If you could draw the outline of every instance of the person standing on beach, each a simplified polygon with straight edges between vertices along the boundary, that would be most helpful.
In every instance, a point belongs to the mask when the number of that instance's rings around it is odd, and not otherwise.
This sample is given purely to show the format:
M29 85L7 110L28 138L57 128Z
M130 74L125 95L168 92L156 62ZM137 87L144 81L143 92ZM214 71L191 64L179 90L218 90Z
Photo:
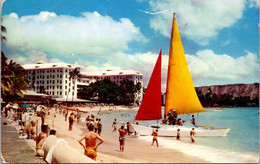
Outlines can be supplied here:
M113 132L117 130L117 128L116 123L117 125L116 118L113 122L112 126L113 128Z
M68 111L67 109L65 112L65 121L67 121Z
M177 135L176 139L179 140L180 140L180 129L177 130Z
M122 151L123 153L124 150L125 136L127 132L125 128L124 130L124 126L120 126L122 127L118 130L119 132L119 137L120 147L120 151Z
M159 147L157 138L158 134L158 129L154 130L156 131L153 130L153 133L151 135L153 136L153 140L151 145L152 147L155 141L157 145L157 147Z
M89 125L89 132L85 133L78 142L79 142L79 144L83 146L84 150L84 154L94 160L96 160L97 154L97 147L103 143L104 141L98 134L93 132L94 125L93 127L93 125ZM96 145L96 142L97 138L100 142ZM85 138L85 146L82 142L82 140L84 140Z
M100 118L97 124L98 128L98 134L101 135L102 127L101 119Z
M72 131L74 120L74 113L72 112L69 117L69 130Z
M192 117L191 121L194 126L195 126L195 119L193 114Z
M193 142L195 142L194 135L196 134L194 128L192 128L192 130L190 132L191 142L195 143Z
M97 126L98 122L98 118L96 118L96 120L94 122L94 132L97 133L98 131L98 124Z

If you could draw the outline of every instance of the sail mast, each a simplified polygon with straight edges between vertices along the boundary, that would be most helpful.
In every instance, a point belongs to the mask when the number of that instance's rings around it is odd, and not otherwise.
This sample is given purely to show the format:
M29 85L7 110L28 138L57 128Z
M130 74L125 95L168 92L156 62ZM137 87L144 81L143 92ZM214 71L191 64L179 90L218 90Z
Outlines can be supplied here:
M168 71L167 80L166 93L166 97L165 112L164 119L171 109L176 110L177 114L183 114L192 113L203 112L204 110L197 96L188 67L181 39L177 25L176 17L174 12L173 15L173 19L171 37L169 54Z

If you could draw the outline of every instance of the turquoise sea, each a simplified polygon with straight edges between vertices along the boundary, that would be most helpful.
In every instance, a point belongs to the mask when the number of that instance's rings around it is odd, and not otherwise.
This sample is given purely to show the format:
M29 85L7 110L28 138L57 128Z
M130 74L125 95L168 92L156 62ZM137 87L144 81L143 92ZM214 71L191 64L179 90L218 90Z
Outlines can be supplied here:
M181 143L173 137L165 137L159 138L159 142L162 147L173 149L177 149L184 153L200 158L205 159L211 162L221 162L244 163L257 162L259 159L259 107L240 107L238 108L225 108L221 111L214 111L213 108L205 108L206 112L195 114L196 124L199 125L212 126L217 127L230 128L230 130L226 137L195 137L195 144L190 143L189 137L183 139ZM114 112L107 114L102 114L102 122L106 123L111 124L116 117L118 121L120 120L125 122L134 120L137 111L125 111L123 112ZM183 119L186 123L190 121L192 115L180 115L179 117ZM147 125L152 124L158 121L139 121L139 124ZM151 135L146 137L138 137L148 142L152 141L151 140ZM164 110L162 107L162 111Z

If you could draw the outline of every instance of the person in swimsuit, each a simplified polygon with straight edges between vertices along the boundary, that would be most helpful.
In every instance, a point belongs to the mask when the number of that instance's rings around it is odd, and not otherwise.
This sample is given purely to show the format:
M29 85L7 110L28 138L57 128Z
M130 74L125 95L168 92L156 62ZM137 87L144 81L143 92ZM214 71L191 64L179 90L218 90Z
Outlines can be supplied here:
M29 135L31 134L32 139L33 137L33 136L35 133L34 126L35 128L36 122L35 121L31 121L31 124L30 122L31 125L27 124L23 131L23 132L27 134L27 139L29 139ZM29 125L31 129L29 131Z
M157 138L158 134L158 129L154 130L156 131L153 130L153 133L151 135L153 136L153 140L151 145L152 147L155 141L157 145L157 147L159 147Z
M45 138L47 138L47 130L48 126L46 125L42 125L41 127L42 131L38 136L33 139L36 141L36 152L37 156L39 156L43 157L44 155L44 150L43 152L42 148Z
M102 127L101 119L99 119L97 123L98 131L96 132L100 135L101 135Z
M125 128L124 130L124 126L120 126L122 127L118 130L119 132L119 137L120 147L120 151L124 151L125 136L127 132Z
M191 142L195 142L194 135L196 134L194 128L192 128L192 130L190 132Z
M69 117L69 130L72 131L74 120L74 113L71 113Z
M177 138L176 136L177 140L180 140L180 129L178 129L177 132Z
M117 128L116 123L117 125L116 118L113 122L112 126L113 128L113 132L117 130Z
M83 146L84 150L84 154L94 160L96 160L97 154L97 147L103 143L104 141L97 133L93 132L94 127L93 125L89 125L89 132L85 133L80 139L79 141L78 139L79 144ZM84 140L85 138L85 146L82 142L82 140ZM96 140L97 140L101 141L96 145Z

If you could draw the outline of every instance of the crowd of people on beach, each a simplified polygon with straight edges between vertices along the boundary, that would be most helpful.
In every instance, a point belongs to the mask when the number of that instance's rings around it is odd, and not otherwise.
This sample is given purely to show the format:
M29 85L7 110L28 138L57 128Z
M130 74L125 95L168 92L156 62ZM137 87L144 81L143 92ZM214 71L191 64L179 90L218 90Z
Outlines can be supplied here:
M54 119L57 113L64 116L64 121L69 123L68 130L73 131L74 122L77 122L79 125L83 120L82 113L76 106L72 107L65 106L61 105L55 105L51 107L46 107L42 105L34 104L31 108L27 108L21 107L17 104L9 103L3 108L2 112L3 116L7 117L17 124L21 125L21 136L27 136L22 138L33 139L36 141L36 152L37 156L43 156L44 154L42 147L45 140L49 135L55 135L56 131L45 124L45 117L50 114L50 109L54 110ZM97 147L101 145L105 140L101 137L102 127L101 118L98 118L99 114L96 115L92 114L87 115L85 120L86 128L86 132L78 141L80 145L84 148L84 154L90 158L96 161L97 153ZM117 131L117 125L119 124L115 118L112 124L112 132L118 132L119 138L119 149L122 153L124 150L126 135L137 135L137 133L130 131L130 127L132 123L129 120L125 125L121 125ZM171 125L183 125L183 121L177 118L177 113L173 110L171 110L168 116L167 122ZM36 120L32 120L26 124L25 115L29 113L36 117L40 117L41 123L41 130L42 131L38 132L34 129L39 125L36 125ZM159 134L158 129L154 129L151 134L152 138L152 143L152 148L155 142L158 148L159 146L158 138ZM190 132L191 142L195 142L194 135L196 134L193 127ZM181 134L180 129L178 129L176 137L177 140L181 140ZM192 117L192 123L196 123L193 115ZM90 108L94 106L89 106ZM100 108L101 111L101 105ZM85 140L85 142L82 141Z

